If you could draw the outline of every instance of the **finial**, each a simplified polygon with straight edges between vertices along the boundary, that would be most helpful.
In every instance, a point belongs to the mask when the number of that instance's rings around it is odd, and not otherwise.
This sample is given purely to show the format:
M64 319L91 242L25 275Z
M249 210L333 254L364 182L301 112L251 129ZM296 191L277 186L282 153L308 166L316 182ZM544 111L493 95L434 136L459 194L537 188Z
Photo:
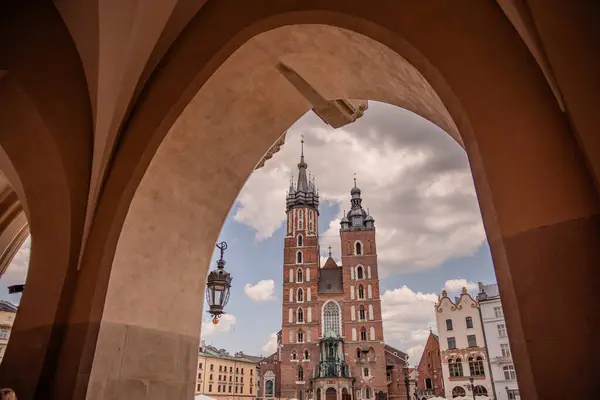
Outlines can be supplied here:
M332 255L332 250L331 252L332 248L332 247L330 244L328 247L329 253L329 257L333 256Z
M429 327L430 335L432 333L432 329L431 326Z
M354 173L354 187L356 188L357 187L356 178L356 173Z
M370 215L370 208L367 208L367 214Z
M304 134L301 134L301 162L304 162L303 145L304 147Z

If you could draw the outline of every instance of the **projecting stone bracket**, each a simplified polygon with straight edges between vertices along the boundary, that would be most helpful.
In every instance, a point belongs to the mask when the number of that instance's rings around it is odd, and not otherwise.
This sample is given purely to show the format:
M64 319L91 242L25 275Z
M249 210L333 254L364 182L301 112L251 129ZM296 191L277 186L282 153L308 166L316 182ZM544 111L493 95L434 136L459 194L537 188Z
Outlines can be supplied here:
M336 129L342 127L355 121L362 116L368 107L368 100L351 100L345 99L331 100L327 100L312 86L301 76L294 70L283 62L279 62L276 66L277 70L297 89L299 93L309 101L313 106L312 111L326 123ZM285 142L286 131L282 135L273 145L257 165L254 170L263 167L266 161L273 157L274 154L278 152Z
M350 100L346 99L332 100L327 100L308 82L296 71L281 61L275 66L278 70L313 106L312 110L326 123L335 128L339 128L355 121L362 116L368 107L368 100Z

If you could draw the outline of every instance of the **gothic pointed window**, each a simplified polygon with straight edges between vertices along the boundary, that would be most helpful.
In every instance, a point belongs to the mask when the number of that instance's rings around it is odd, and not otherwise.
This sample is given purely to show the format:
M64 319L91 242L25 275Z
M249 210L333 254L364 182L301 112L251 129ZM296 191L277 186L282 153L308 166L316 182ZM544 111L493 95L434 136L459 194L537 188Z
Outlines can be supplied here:
M298 229L301 230L303 229L303 213L302 209L299 209L298 212Z
M302 283L303 281L303 270L302 268L298 268L297 273L297 280L295 280L299 283Z
M358 255L362 255L362 243L359 241L358 240L355 244L355 254Z
M364 287L363 285L359 285L358 290L358 297L359 299L363 299L365 298L364 291Z
M297 360L297 354L296 350L293 350L291 354L291 359L293 360Z
M304 360L309 360L309 354L308 350L305 350L304 353Z
M300 306L297 311L297 322L300 323L304 322L304 313L302 308Z
M366 313L365 308L362 304L359 308L359 320L361 321L365 321L366 319Z
M302 251L298 251L297 253L297 257L296 262L298 264L302 264L303 262L303 256Z
M356 355L357 359L360 359L361 357L361 352L360 348L357 348L356 351Z
M302 288L298 288L297 295L297 299L296 297L297 302L303 302L304 300L304 293Z
M304 381L304 375L302 366L299 366L297 372L297 377L298 381Z
M297 247L302 247L303 245L303 237L300 233L300 235L298 235L297 240Z
M304 333L301 329L298 331L297 338L297 343L304 343Z
M362 266L358 266L356 270L356 275L358 280L360 280L364 279L364 271Z
M366 341L367 339L367 332L366 328L362 327L360 333L360 340L362 341Z
M340 309L338 304L334 301L327 301L323 307L323 335L325 336L331 333L335 334L336 336L340 336Z

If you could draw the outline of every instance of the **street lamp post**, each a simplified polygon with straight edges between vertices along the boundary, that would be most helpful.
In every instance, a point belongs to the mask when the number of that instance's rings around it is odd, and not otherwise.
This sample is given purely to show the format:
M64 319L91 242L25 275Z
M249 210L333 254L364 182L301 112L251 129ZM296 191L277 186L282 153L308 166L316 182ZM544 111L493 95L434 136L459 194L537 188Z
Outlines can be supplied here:
M469 380L470 384L466 386L470 389L472 393L473 399L474 400L475 400L475 393L474 378L471 376L470 375Z
M209 273L207 281L207 288L206 297L209 307L209 313L213 316L212 323L217 324L221 315L225 313L224 308L229 299L231 284L233 277L224 269L225 263L223 256L227 246L227 242L221 242L215 246L220 249L220 258L217 262L217 268Z

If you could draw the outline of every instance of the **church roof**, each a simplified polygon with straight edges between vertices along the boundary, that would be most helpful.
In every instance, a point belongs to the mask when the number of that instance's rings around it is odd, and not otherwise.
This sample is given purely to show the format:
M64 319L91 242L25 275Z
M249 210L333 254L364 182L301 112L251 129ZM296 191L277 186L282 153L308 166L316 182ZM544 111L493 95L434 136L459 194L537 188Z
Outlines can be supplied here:
M324 268L339 268L339 267L336 262L335 262L331 256L326 260L326 261L323 267Z
M318 290L318 294L337 293L343 293L342 274L342 267L337 267L335 268L322 268L319 273Z

